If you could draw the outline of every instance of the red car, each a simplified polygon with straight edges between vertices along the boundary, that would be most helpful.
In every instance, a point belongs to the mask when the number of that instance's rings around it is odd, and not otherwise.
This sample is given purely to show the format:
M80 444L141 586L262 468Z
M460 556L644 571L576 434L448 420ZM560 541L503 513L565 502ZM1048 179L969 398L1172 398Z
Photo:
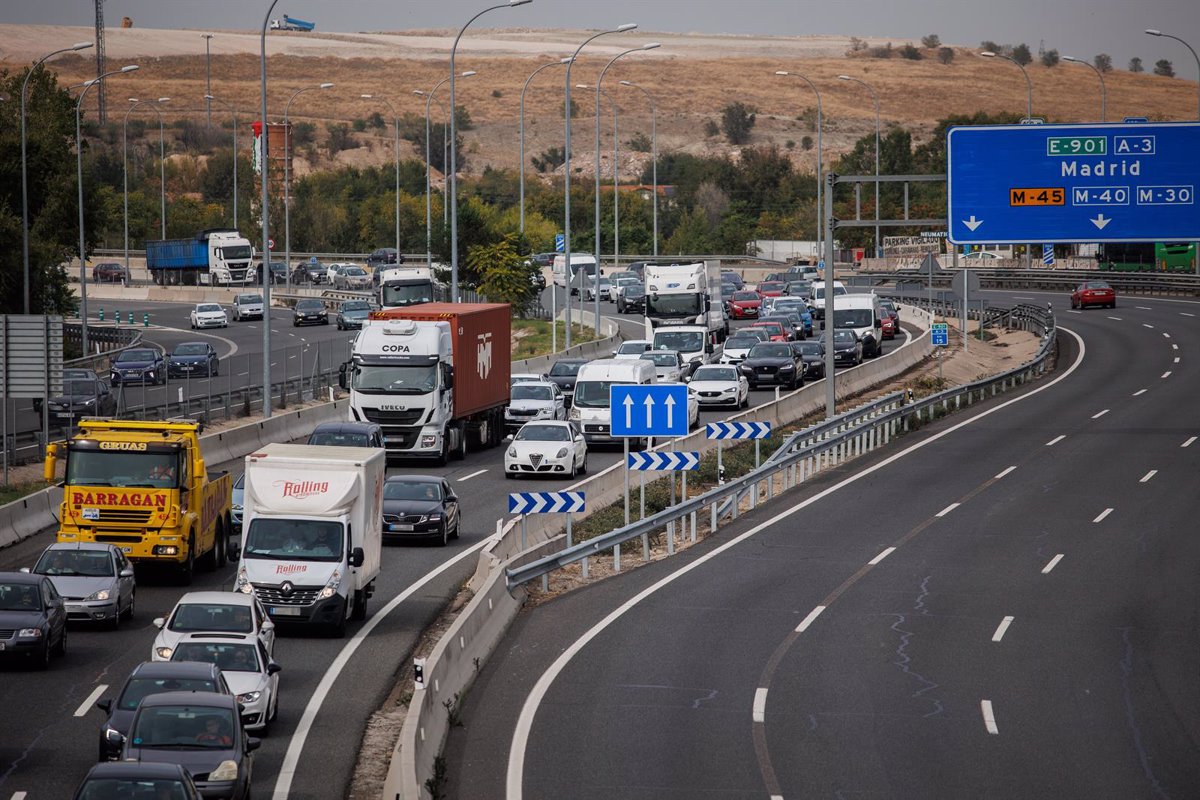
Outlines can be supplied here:
M94 265L92 273L92 278L93 282L120 282L124 280L125 272L122 264L114 262L104 262Z
M738 319L757 318L760 311L761 297L756 291L738 291L733 293L727 302L728 316L732 319Z
M895 319L887 309L882 307L879 310L879 318L881 325L881 337L885 340L890 340L896 338L897 328L897 324Z
M1083 309L1090 305L1094 306L1116 308L1116 297L1115 292L1109 284L1103 281L1088 281L1079 285L1071 295L1071 309Z
M758 285L758 293L764 297L777 297L782 295L787 285L782 281L764 281Z
M791 341L792 337L789 331L785 329L782 323L777 321L761 321L749 326L752 328L761 328L767 330L772 342L786 342Z

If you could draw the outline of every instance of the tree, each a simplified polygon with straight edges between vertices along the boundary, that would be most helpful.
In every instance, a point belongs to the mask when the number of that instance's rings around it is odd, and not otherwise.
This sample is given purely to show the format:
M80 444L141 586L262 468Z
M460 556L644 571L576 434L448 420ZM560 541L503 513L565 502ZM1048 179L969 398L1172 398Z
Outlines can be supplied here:
M938 60L944 65L949 65L954 59L955 53L952 47L941 47L938 51Z
M1143 60L1139 57L1134 57L1129 61L1128 70L1132 73L1140 73L1144 72Z
M1060 61L1060 57L1059 52L1055 49L1042 51L1041 60L1044 67L1054 67L1058 65Z
M497 242L475 245L467 252L466 265L480 277L478 288L491 302L508 303L516 310L521 309L530 299L533 286L529 267L525 266L518 251L516 235L509 234Z
M1027 44L1021 43L1012 48L1011 57L1019 64L1023 66L1030 64L1033 58L1030 48Z
M365 132L368 124L366 119L357 118L352 121L352 129L356 132Z
M720 132L720 128L716 122L710 119L705 122L704 127L704 132L706 137L712 137L718 135Z
M928 49L935 49L941 47L941 41L938 34L931 34L924 36L921 40L922 46Z
M1094 56L1093 62L1095 66L1100 72L1105 73L1112 71L1112 57L1105 53L1101 53Z
M472 130L474 127L470 114L466 107L462 105L457 105L455 111L455 124L456 130Z
M358 144L351 134L349 125L342 123L327 123L326 127L328 134L327 148L331 157L344 150L357 148Z
M753 108L739 101L728 105L722 110L722 116L721 129L729 143L736 145L744 144L749 140L750 132L756 124L756 114Z
M989 40L985 40L980 43L980 48L984 51L999 53L1003 51L1004 47L993 41Z
M369 117L367 122L370 127L377 130L381 130L386 127L387 122L381 112L375 111Z
M813 137L806 135L801 138L801 146L803 150L808 151L812 149L813 145Z
M921 60L923 55L920 49L911 44L907 44L899 49L900 57L910 60Z
M532 156L530 160L535 169L540 173L553 172L560 166L565 163L565 150L558 147L551 147L546 150L539 156Z
M1156 63L1153 71L1155 75L1166 77L1174 77L1175 75L1172 62L1166 59L1159 59Z

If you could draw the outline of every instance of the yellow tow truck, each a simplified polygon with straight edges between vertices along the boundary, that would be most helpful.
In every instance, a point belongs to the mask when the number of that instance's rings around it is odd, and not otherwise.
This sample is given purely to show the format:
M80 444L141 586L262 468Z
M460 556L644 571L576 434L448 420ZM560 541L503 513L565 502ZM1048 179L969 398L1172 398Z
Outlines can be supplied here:
M46 481L54 481L59 457L66 460L57 542L108 542L120 548L133 563L165 565L177 570L181 584L190 584L196 565L211 571L225 565L230 532L232 483L228 472L207 472L199 441L202 424L194 420L145 421L87 418L78 423L78 433L67 441L48 445L44 467Z

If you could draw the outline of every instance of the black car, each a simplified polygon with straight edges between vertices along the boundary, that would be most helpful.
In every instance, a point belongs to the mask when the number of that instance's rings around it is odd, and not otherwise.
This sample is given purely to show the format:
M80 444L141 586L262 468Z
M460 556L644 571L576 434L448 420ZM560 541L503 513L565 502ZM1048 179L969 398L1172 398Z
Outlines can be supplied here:
M271 284L282 284L287 282L287 267L285 263L281 261L270 261L270 268ZM253 274L247 277L247 284L261 284L262 280L262 262L256 262L253 267Z
M531 265L539 268L546 267L551 267L553 264L555 256L560 254L551 252L552 253L539 253L530 256L529 261Z
M385 247L377 249L367 256L366 264L373 269L383 266L401 264L405 263L404 257L394 248Z
M864 349L862 341L852 329L835 329L833 333L834 343L834 360L836 365L844 363L854 366L862 363Z
M126 679L115 699L107 698L97 701L96 706L108 715L99 731L98 761L118 760L121 748L109 742L108 731L115 731L123 736L128 734L130 724L141 700L150 695L176 691L199 691L233 695L219 668L211 663L187 661L145 661L136 666Z
M383 492L383 533L385 540L412 537L430 538L444 546L448 540L458 538L461 524L458 498L444 478L438 476L416 475L393 475L385 481Z
M132 348L120 352L110 365L110 379L112 384L130 383L135 384L160 384L166 381L165 360L162 351L155 348Z
M816 379L825 377L826 373L824 344L820 341L814 340L791 343L793 350L799 354L804 364L804 374L806 378Z
M744 280L739 274L729 271L722 271L720 274L720 279L722 283L730 283L734 285L735 290L741 291L744 287Z
M548 374L550 381L556 384L562 392L566 401L566 405L570 407L579 370L585 364L590 361L585 358L562 358L555 362Z
M167 359L167 373L169 377L184 377L203 374L205 377L219 375L219 358L213 346L206 342L185 342L176 346Z
M28 659L40 669L48 668L52 654L65 655L67 640L67 612L63 598L58 593L49 577L40 574L0 572L0 657Z
M116 414L117 406L115 395L111 391L107 383L94 378L64 379L62 394L49 399L47 404L49 411L49 420L52 424L68 425L85 416L111 416Z
M109 741L122 747L121 759L127 761L179 763L192 774L197 788L205 798L226 798L230 800L245 800L249 797L253 759L252 752L260 747L260 740L246 735L242 727L237 700L232 695L192 691L156 694L145 697L137 708L127 737L115 732L108 734Z
M310 434L306 444L322 446L364 447L384 448L383 430L379 424L370 422L346 422L327 422L319 424Z
M336 318L337 330L361 329L372 310L371 302L360 300L349 300L341 303Z
M328 265L322 264L314 260L298 265L292 273L292 283L301 284L320 284L329 282L328 273Z
M109 800L113 798L169 798L173 800L201 800L201 796L187 769L178 764L160 763L119 762L95 764L73 794L73 800Z
M793 350L791 342L766 342L754 346L738 367L746 377L752 390L760 385L769 383L783 385L792 390L804 384L804 372L803 363L799 355Z
M628 284L617 298L617 307L618 313L645 313L646 291L643 283Z
M329 325L328 313L323 301L319 299L306 298L297 301L293 311L293 326L297 327L301 325L312 324Z
M760 318L759 321L779 321L792 331L794 339L799 340L806 338L806 328L804 324L803 319L799 313L792 311L773 311L769 314Z

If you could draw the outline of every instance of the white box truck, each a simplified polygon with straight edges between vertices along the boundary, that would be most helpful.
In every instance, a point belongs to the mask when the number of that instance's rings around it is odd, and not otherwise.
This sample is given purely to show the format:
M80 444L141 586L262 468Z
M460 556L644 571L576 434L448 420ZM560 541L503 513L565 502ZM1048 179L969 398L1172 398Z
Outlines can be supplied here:
M699 326L707 330L718 344L723 342L728 332L724 303L721 295L720 262L715 260L701 263L666 265L647 265L645 269L647 338L653 338L652 331L656 327L675 326Z
M338 637L344 634L347 619L363 619L380 570L382 535L382 499L386 460L383 449L270 443L246 457L243 510L243 536L234 590L257 595L274 622L328 626Z

